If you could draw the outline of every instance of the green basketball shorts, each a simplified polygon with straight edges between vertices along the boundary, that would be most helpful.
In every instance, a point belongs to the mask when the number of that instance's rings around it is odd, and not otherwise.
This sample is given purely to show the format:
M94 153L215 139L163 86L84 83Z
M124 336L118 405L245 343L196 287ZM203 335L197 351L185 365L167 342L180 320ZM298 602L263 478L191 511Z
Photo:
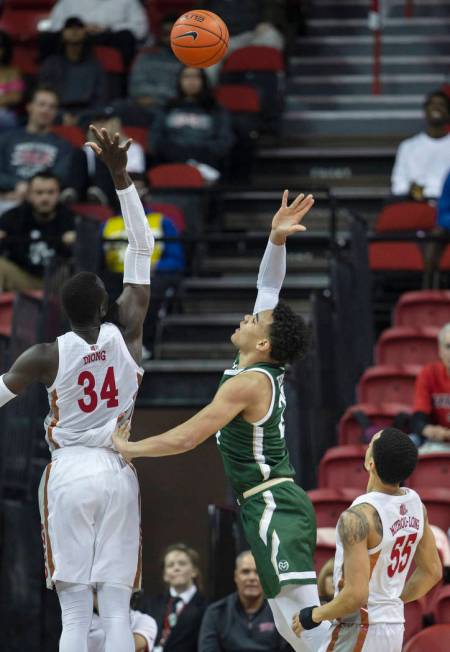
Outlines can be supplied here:
M284 482L241 501L240 514L246 538L254 557L262 586L267 598L274 598L285 584L313 584L317 582L313 559L313 555L316 545L316 521L313 507L306 493L299 486L292 482Z

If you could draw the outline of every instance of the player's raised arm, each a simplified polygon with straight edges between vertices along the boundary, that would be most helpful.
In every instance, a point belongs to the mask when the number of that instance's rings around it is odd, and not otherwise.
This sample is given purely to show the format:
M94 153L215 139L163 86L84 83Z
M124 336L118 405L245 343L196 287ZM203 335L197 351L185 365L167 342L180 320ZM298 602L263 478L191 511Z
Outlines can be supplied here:
M120 202L122 215L125 223L129 243L125 254L124 269L124 289L117 302L119 309L119 320L125 329L124 338L129 341L140 340L142 336L142 327L148 308L150 293L150 260L154 246L154 237L149 227L147 218L139 196L131 179L126 170L127 160L127 152L132 142L130 139L121 145L119 133L111 137L105 129L97 130L94 126L90 126L97 142L91 142L87 143L97 155L107 166L113 179Z
M114 447L127 459L133 459L139 457L159 457L173 455L188 452L216 433L250 405L255 404L261 391L259 374L247 373L236 377L223 384L217 392L212 402L187 421L160 435L146 438L136 442L129 442L129 425L125 424L117 428L113 436Z
M288 206L288 199L289 191L285 190L283 194L280 208L275 215L272 221L272 228L265 252L260 265L257 283L258 293L254 308L253 314L266 310L273 309L277 305L280 291L286 274L286 249L285 244L288 237L293 234L306 230L306 227L301 224L302 220L312 207L314 203L313 196L301 194Z

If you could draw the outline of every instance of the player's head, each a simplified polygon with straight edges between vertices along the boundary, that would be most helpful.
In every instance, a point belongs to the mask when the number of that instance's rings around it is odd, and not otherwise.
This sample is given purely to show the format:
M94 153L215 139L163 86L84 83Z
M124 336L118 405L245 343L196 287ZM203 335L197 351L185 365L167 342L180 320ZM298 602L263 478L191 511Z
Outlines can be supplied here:
M108 309L109 298L102 280L95 274L91 272L80 272L68 280L63 286L61 292L61 298L64 311L72 326L91 326L100 324Z
M289 363L303 356L309 347L310 339L310 331L303 318L295 313L288 305L280 301L273 310L266 310L253 315L245 315L238 328L231 337L232 343L244 354L254 353L262 359L282 364Z
M447 369L450 370L450 323L446 323L439 332L438 336L439 348L439 356L441 360Z
M240 553L236 559L235 565L234 578L238 594L241 599L252 599L254 600L262 596L262 589L259 576L256 567L254 556L250 550L247 550Z
M383 484L395 486L399 485L405 481L415 469L418 458L418 452L417 448L408 435L395 428L389 427L380 431L374 435L366 452L365 461L365 467L371 476L371 480L378 478Z
M424 104L426 119L429 125L438 127L441 126L445 126L450 120L450 99L443 91L435 91L427 96Z
M177 543L168 546L164 551L162 560L163 572L163 580L169 587L173 588L179 592L185 590L194 584L198 587L201 585L200 560L199 554L192 548L183 543Z

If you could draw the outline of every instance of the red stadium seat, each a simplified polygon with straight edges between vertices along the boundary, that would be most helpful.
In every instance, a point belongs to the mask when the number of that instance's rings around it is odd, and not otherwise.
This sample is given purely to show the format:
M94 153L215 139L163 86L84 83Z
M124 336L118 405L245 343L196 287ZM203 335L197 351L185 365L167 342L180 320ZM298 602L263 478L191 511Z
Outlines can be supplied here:
M407 242L374 242L369 245L369 265L371 270L376 271L411 271L424 272L424 263L423 256L419 248L415 243Z
M424 488L435 488L450 489L450 453L432 453L424 454L419 457L419 461L414 471L408 480L408 484L411 488L416 489L420 492Z
M51 127L51 131L63 139L67 141L76 148L80 148L85 144L86 138L84 131L79 127L75 125L55 125Z
M366 428L355 418L355 413L361 413L373 427L374 431L391 426L398 415L411 413L411 409L409 405L388 402L377 405L363 403L350 406L344 413L339 422L338 439L339 445L354 444L359 444L363 442L363 435L370 436L370 432L365 432Z
M127 137L132 139L143 147L144 151L149 152L149 129L144 127L139 127L127 125L122 128L124 132Z
M435 593L431 605L432 613L436 624L446 624L450 625L450 586L448 585L438 587L440 588Z
M40 20L47 17L48 11L41 9L12 9L5 7L0 19L0 28L9 34L14 41L18 42L23 41L36 40L37 36L37 26Z
M4 4L5 8L12 9L34 9L45 10L49 13L57 0L5 0Z
M378 216L376 220L375 229L376 233L396 232L421 230L428 231L434 228L436 221L436 207L424 202L406 201L391 204L385 207Z
M309 491L308 495L314 507L318 527L336 527L337 522L341 513L350 506L353 501L361 492L357 489L343 489L326 488Z
M364 462L366 446L358 445L332 447L326 451L320 462L319 469L319 487L323 488L327 487L336 489L353 488L360 490L366 489L368 479L368 475L364 468Z
M421 368L413 365L393 366L395 365L379 365L368 368L363 374L358 385L359 402L366 403L379 404L390 401L406 404L412 404L416 378Z
M203 177L196 167L186 164L163 164L151 168L148 173L148 177L150 184L153 188L200 188L205 185Z
M105 72L119 74L125 74L125 69L122 57L117 49L105 46L95 46L94 52L97 59Z
M448 244L445 248L443 253L440 259L439 265L439 269L442 271L449 271L450 269L450 247Z
M222 73L249 71L260 71L281 72L285 69L282 53L278 50L274 48L263 46L248 46L236 50L227 57L222 68Z
M423 619L426 609L426 600L422 598L421 599L410 602L404 605L405 623L405 627L404 642L408 641L422 629L423 623Z
M33 48L31 43L24 45L15 45L13 49L12 65L16 67L21 71L23 75L34 76L38 74L38 53L37 48Z
M383 331L377 343L375 359L377 364L382 365L402 365L406 364L419 365L424 365L438 360L438 343L437 339L439 328L429 327L416 328L410 327L394 327Z
M109 218L115 215L110 206L88 203L77 203L71 205L71 210L77 215L91 219L102 223L106 222Z
M4 336L10 336L11 334L12 323L15 293L10 292L0 293L0 334Z
M314 554L314 563L317 575L319 574L321 569L326 562L335 555L336 548L335 527L317 527L317 542Z
M448 652L450 645L450 625L434 625L421 631L408 641L406 645L403 649L403 652Z
M180 208L173 204L169 204L156 202L151 201L150 203L145 206L145 208L148 212L152 211L161 213L165 215L170 218L180 233L184 232L186 226L185 217L183 212Z
M450 321L450 291L442 290L426 290L415 292L407 292L402 295L396 305L394 315L394 324L397 326L413 326L418 327L433 326L438 328Z
M255 88L249 85L228 84L224 84L215 89L215 97L218 102L231 112L236 112L259 113L261 109L260 99L259 94Z
M445 532L450 528L450 490L437 487L428 488L422 487L420 489L420 496L427 509L429 523L434 526L438 527Z

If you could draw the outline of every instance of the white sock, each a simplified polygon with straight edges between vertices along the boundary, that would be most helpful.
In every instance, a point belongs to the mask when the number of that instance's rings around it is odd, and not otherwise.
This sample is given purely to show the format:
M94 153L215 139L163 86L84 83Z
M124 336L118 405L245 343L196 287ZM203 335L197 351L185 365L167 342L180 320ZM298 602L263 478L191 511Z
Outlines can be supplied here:
M93 593L91 587L87 585L75 584L56 581L56 588L61 608L62 620L62 632L59 647L59 652L88 652L88 635L92 619L93 611Z
M105 643L105 652L135 652L135 647L134 640L131 628L130 613L130 601L132 589L126 586L116 584L98 583L97 588L98 610L106 636Z
M327 620L316 628L303 632L300 638L295 635L292 629L292 619L294 615L299 613L302 608L315 605L320 605L317 587L314 583L309 585L290 585L284 586L278 595L274 598L268 600L274 616L275 624L282 637L289 642L296 652L316 652L320 647L326 638L331 624Z

